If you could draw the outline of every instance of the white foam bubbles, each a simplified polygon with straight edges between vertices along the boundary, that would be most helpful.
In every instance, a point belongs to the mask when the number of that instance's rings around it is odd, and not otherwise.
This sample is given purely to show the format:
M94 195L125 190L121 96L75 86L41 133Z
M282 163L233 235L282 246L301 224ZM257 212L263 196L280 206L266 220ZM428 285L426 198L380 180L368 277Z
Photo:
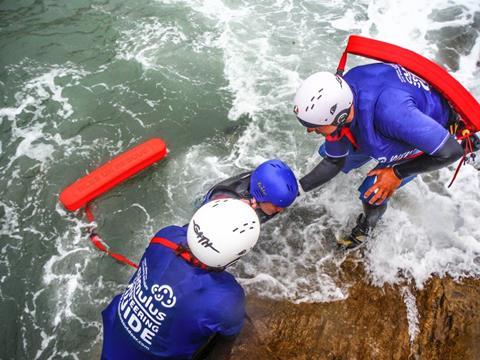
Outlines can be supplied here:
M56 115L62 119L68 119L73 113L73 108L68 99L62 95L64 87L55 81L67 77L74 83L87 73L83 70L72 67L55 65L46 70L39 67L29 66L27 61L7 69L11 73L21 68L35 74L41 71L41 75L35 75L24 83L22 89L16 92L14 96L16 103L15 107L0 108L0 118L11 121L11 135L10 144L21 139L16 146L15 155L10 157L8 168L21 156L26 156L39 162L44 166L46 161L52 158L55 147L51 142L53 140L46 130L46 127L51 127L55 123L46 121L51 115L47 109L47 103L52 102L58 105Z
M416 300L414 296L408 287L406 286L401 288L401 292L403 297L406 308L407 315L408 329L409 336L411 345L413 344L416 337L420 331L419 324L419 316L418 309L416 305Z
M428 179L428 183L421 178L416 180L396 199L392 200L390 208L385 216L385 224L379 226L378 234L366 251L366 264L373 281L378 284L397 282L402 275L413 279L420 289L433 274L441 276L449 275L455 278L480 274L480 267L476 260L480 254L480 233L477 216L480 204L478 171L471 167L465 167L461 176L454 185L453 189L439 193L430 186L446 184L452 174L451 170L443 169L439 171L441 176L437 181Z
M188 39L187 35L177 26L173 23L166 23L155 17L150 17L134 23L129 29L122 30L121 35L117 41L117 58L127 60L134 60L141 64L146 69L160 69L164 67L157 59L163 52L170 51L172 47L178 46L183 43Z

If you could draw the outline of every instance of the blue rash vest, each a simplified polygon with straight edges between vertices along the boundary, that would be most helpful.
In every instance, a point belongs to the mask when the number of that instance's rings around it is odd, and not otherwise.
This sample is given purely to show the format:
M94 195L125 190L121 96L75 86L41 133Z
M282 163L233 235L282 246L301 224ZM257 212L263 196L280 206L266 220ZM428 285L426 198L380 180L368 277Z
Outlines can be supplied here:
M149 244L135 273L123 294L117 295L103 312L104 338L102 359L130 360L141 359L188 359L216 333L231 336L238 334L242 328L245 311L245 296L242 288L231 274L225 272L212 272L193 266L178 256L170 249L158 244ZM187 227L170 226L159 231L155 236L165 238L177 244L186 244Z
M396 64L377 63L353 68L344 77L354 93L354 106L355 116L349 127L359 146L356 154L371 157L382 163L388 164L407 159L423 152L432 155L442 146L450 135L446 129L450 111L449 106L443 98L422 79ZM353 153L353 148L347 138L343 137L339 140L325 142L324 150L327 156L336 158L346 156Z

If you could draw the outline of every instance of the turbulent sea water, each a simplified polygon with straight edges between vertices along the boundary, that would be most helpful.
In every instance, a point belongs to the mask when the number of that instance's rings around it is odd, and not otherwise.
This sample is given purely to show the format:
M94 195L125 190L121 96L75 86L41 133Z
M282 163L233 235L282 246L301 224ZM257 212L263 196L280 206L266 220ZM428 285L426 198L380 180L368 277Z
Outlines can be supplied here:
M349 34L361 34L407 47L443 64L480 99L480 2L473 0L441 0L406 2L399 0L368 1L338 0L325 1L179 0L79 0L75 1L1 0L0 5L0 249L0 359L91 359L99 357L102 340L101 311L115 294L121 292L133 271L97 253L85 235L89 224L81 212L70 214L58 204L58 194L64 187L122 151L150 137L162 137L170 147L168 158L94 202L99 231L114 250L138 260L153 232L166 225L186 223L193 212L194 200L216 181L253 167L270 158L282 158L301 176L318 162L317 150L322 139L305 133L291 114L293 94L303 78L318 70L334 70ZM446 188L454 167L422 176L397 193L372 241L355 256L367 268L368 280L378 285L409 282L420 289L431 276L480 277L480 175L474 167L465 166L451 190ZM361 209L356 190L371 165L348 176L341 174L331 183L299 200L290 209L265 226L258 247L233 269L248 293L295 301L333 301L348 297L348 287L338 280L337 268L346 257L335 250L333 238L349 229ZM404 295L410 309L415 324L415 299L407 289ZM367 61L352 57L350 67Z

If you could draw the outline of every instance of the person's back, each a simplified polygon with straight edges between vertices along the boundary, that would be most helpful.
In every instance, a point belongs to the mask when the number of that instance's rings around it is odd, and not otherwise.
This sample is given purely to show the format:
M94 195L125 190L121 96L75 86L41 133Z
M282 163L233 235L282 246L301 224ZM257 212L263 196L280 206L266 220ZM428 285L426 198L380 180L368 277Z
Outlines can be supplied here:
M394 95L403 93L409 95L418 109L444 126L448 118L448 106L439 93L434 89L424 80L400 66L396 64L376 63L354 67L345 74L344 78L351 88L358 103L358 107L362 110L367 106L378 106L379 95L383 97L379 99L383 103L398 103L400 99ZM386 97L384 93L388 91L390 98Z
M445 128L451 114L450 108L444 99L423 80L398 65L379 63L355 67L346 74L344 78L351 88L354 96L355 117L350 128L359 145L359 152L385 163L402 160L421 151L432 153L442 144L449 135ZM339 152L344 152L349 146L345 138L343 149L340 145Z
M222 269L233 261L225 257L228 262L220 268L212 268L197 260L187 261L177 254L187 251L187 227L170 226L160 230L146 250L137 270L123 294L117 296L103 312L104 326L104 338L103 359L190 359L213 335L218 334L228 337L238 334L243 324L244 312L244 292L232 275ZM188 246L198 246L197 257L202 257L202 251L213 252L215 256L221 254L223 245L208 238L208 227L200 225L193 220L193 236L189 235ZM246 239L244 246L250 246L252 241L258 239L258 218L248 206L242 203L253 214L249 215L253 222L249 227L250 236L243 231L236 239ZM159 239L168 241L168 247L158 243ZM238 221L245 223L245 217L240 216ZM239 258L237 248L235 254L229 255ZM172 246L181 245L172 251ZM237 200L221 200L226 201L240 202ZM214 203L209 206L218 205ZM208 252L206 258L208 263Z

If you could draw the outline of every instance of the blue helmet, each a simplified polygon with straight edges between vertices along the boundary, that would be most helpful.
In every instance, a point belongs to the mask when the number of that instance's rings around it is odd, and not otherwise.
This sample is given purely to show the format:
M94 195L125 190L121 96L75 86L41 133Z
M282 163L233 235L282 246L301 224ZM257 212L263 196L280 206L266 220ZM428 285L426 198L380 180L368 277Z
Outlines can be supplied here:
M277 206L284 208L292 204L297 196L298 192L298 186L296 178L290 167L280 160L268 160L256 168L251 175L250 184L250 194L259 202L270 202Z

